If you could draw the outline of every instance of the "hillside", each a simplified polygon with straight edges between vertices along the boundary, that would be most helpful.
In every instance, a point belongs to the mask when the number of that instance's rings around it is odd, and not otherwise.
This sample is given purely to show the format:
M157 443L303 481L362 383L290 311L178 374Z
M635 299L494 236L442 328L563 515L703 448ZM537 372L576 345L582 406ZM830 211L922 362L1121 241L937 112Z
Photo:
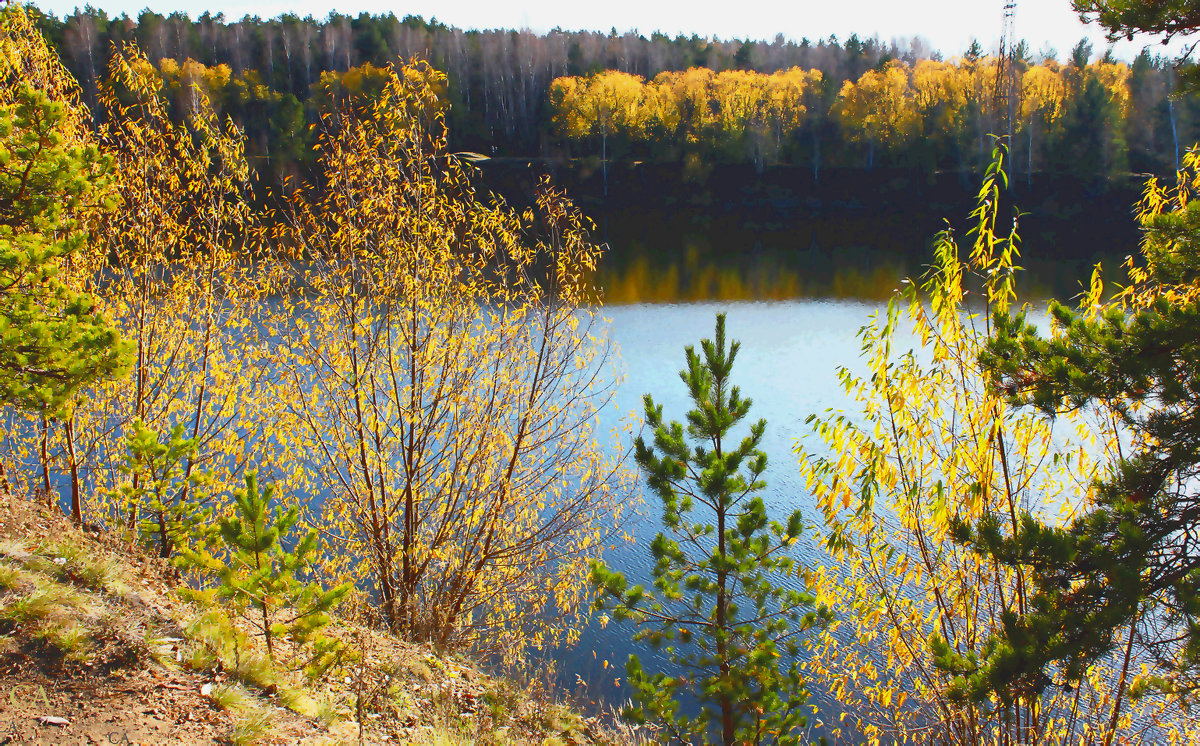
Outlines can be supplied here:
M531 689L487 674L462 657L446 657L342 620L335 620L332 633L347 642L362 658L311 683L272 664L254 645L236 652L215 617L180 597L178 574L171 566L110 534L76 529L61 513L24 497L0 493L0 744L190 744L495 743L613 744L633 741L632 733L616 733Z

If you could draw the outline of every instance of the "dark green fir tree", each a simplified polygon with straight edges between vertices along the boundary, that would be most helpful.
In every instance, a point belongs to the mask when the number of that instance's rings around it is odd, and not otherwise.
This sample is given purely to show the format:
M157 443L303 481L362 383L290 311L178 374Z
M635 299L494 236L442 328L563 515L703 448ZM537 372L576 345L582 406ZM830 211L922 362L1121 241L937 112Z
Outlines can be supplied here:
M685 424L664 421L662 409L648 394L644 397L646 425L653 434L650 444L640 437L635 441L636 459L650 488L661 501L664 530L651 543L653 589L629 585L624 575L598 563L593 568L593 579L600 591L597 608L612 610L614 618L638 624L634 638L666 651L672 671L647 674L636 655L629 657L626 676L635 702L625 715L636 721L658 720L675 740L690 743L798 743L806 720L801 709L808 695L798 669L799 635L827 617L810 594L785 587L780 581L797 573L788 551L800 539L803 523L798 510L781 523L770 520L761 495L766 456L759 448L767 423L757 420L739 441L731 435L748 414L751 404L731 382L730 375L739 344L726 344L724 315L717 316L714 340L703 340L699 354L691 345L686 348L687 368L680 373L694 404ZM687 715L684 700L698 702L699 714Z

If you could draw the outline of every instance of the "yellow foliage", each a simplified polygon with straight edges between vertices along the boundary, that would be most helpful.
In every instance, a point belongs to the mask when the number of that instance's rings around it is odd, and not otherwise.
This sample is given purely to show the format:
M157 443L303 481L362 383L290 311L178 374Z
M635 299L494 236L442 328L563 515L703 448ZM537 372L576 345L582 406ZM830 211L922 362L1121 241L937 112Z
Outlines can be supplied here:
M1049 124L1056 122L1062 115L1067 93L1066 83L1057 65L1046 64L1031 67L1022 75L1021 88L1021 116L1026 119L1040 115Z
M444 114L445 77L425 64L351 70L327 82L337 95L360 96L321 122L321 189L297 190L269 233L250 201L252 177L241 131L219 116L213 94L262 86L253 75L232 78L227 68L165 61L157 68L132 45L115 51L101 95L104 125L93 128L74 86L20 9L12 9L0 38L0 97L23 75L43 82L75 117L67 135L98 144L116 163L112 204L94 220L94 241L68 270L136 348L132 375L93 387L62 422L29 421L6 412L5 447L26 468L69 473L90 521L125 527L146 516L147 504L124 501L147 475L120 471L125 435L137 419L162 435L181 423L198 448L179 470L210 475L202 495L189 484L171 498L184 504L223 500L249 467L278 486L281 501L303 505L325 541L327 579L354 579L396 631L437 644L516 652L574 636L584 608L588 562L620 528L623 495L618 469L593 428L614 384L607 344L594 324L592 278L601 250L588 239L588 224L562 193L543 183L535 205L521 214L475 195L468 167L447 153Z
M565 77L552 82L550 99L556 125L567 138L576 139L619 133L633 141L662 136L688 143L720 142L743 148L758 161L776 154L785 135L802 125L808 110L807 98L821 85L821 72L794 68L767 75L734 69L717 73L708 68L692 68L682 72L663 72L648 82L639 77L611 70L585 78Z
M860 138L892 146L903 144L915 133L916 113L912 105L907 69L901 61L893 60L882 71L870 70L863 74L857 82L846 81L841 89L837 111L853 130L860 133Z
M15 102L13 96L16 84L23 82L44 91L50 100L63 103L66 115L64 125L67 137L80 142L90 142L91 115L82 103L79 85L63 65L58 55L48 47L33 20L21 5L9 3L0 12L0 105L9 105Z
M643 113L645 106L644 78L612 70L594 74L585 78L561 78L554 81L551 87L551 97L556 109L554 120L562 132L573 138L582 138L596 135L605 136L616 129L635 135L644 125Z
M1130 101L1129 81L1130 69L1126 64L1119 63L1098 62L1088 66L1088 72L1100 82L1109 96L1110 100L1116 104L1122 116L1127 115Z
M550 105L558 132L571 141L618 134L634 141L683 143L746 153L758 164L775 159L785 140L802 127L821 100L822 73L794 68L769 74L739 70L714 71L708 68L694 68L681 72L662 72L650 81L612 70L585 77L561 77L551 84ZM909 145L916 138L945 133L978 141L982 160L987 133L1005 114L996 110L997 58L978 59L920 60L911 65L896 59L843 84L829 112L840 119L852 140L891 148ZM1031 165L1035 129L1056 125L1082 74L1096 78L1123 113L1129 109L1129 68L1125 63L1094 63L1081 73L1063 69L1050 61L1021 68L1015 89L1018 116L1014 116L1013 133L1028 136Z
M1050 522L1067 521L1091 502L1095 485L1122 445L1108 413L1063 416L1055 425L1031 412L1011 410L977 363L993 311L1006 309L1013 299L1011 278L1018 258L1010 236L998 234L995 184L981 192L975 243L964 261L951 234L940 236L933 270L924 283L891 300L885 315L874 319L861 332L867 372L861 377L842 370L841 381L860 412L812 419L817 444L797 446L802 471L826 521L825 544L833 562L807 571L806 584L833 608L840 620L814 642L804 670L811 681L838 694L839 704L850 713L843 725L847 734L872 734L870 742L1003 743L1089 743L1108 731L1114 715L1151 714L1152 702L1128 703L1128 681L1118 675L1119 661L1108 661L1089 670L1085 684L1074 691L1051 686L1037 699L1022 698L1005 710L998 701L979 707L948 696L949 675L935 666L929 640L938 635L960 656L978 654L1005 610L1023 612L1030 585L1021 568L1002 568L952 540L949 533L954 518L973 523L987 513L1015 523L1024 509L1036 512ZM905 351L900 345L910 332L916 348Z
M360 116L376 107L395 71L389 67L377 67L369 63L364 63L341 72L335 70L322 72L318 80L313 85L313 100L318 110L338 114L334 117L327 117L326 126L333 126L341 114ZM446 79L431 68L408 64L401 69L404 76L418 76L421 82L429 88L430 96L421 104L443 110L448 106L446 99Z
M343 576L373 591L392 630L443 647L469 645L478 649L522 651L572 633L570 622L580 612L588 565L618 523L621 511L612 464L591 426L612 380L588 303L599 249L587 239L585 222L560 193L543 184L536 207L521 216L502 204L484 204L471 192L469 168L447 153L443 113L433 103L442 77L422 62L389 71L372 112L343 116L335 134L328 128L319 145L324 175L319 197L302 191L293 195L286 241L299 251L294 282L309 289L291 324L275 330L286 355L277 398L286 405L285 448L303 463L304 483L328 496L316 510L330 556L340 559Z
M122 504L118 490L130 479L136 487L141 475L120 475L126 429L137 418L161 434L185 422L187 437L198 439L198 453L182 467L186 476L198 469L214 474L217 488L236 486L242 471L257 460L270 472L270 449L255 453L272 407L265 405L258 387L269 368L257 336L263 296L270 290L271 273L253 265L255 219L249 207L250 177L241 135L232 124L219 120L201 86L192 83L190 115L182 125L171 122L162 76L137 49L128 46L113 55L101 102L108 115L97 136L102 149L116 159L114 204L100 223L89 266L79 268L79 281L97 297L103 309L135 347L134 370L128 379L104 382L86 394L60 430L68 472L86 474L96 498L88 507L91 518L132 526L141 506ZM188 500L187 490L176 499Z

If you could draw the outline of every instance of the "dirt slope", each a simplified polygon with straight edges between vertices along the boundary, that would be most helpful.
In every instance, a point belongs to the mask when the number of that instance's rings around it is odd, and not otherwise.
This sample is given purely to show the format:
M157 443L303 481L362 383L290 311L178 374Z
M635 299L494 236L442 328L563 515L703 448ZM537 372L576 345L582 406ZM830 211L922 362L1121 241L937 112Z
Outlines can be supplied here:
M336 620L331 633L345 641L356 658L313 683L249 649L228 647L229 636L203 610L179 598L177 573L169 564L110 534L78 529L58 511L28 499L0 493L0 744L356 744L360 743L491 744L614 744L640 741L636 734L612 729L505 680L486 675L462 658L447 658L373 630Z

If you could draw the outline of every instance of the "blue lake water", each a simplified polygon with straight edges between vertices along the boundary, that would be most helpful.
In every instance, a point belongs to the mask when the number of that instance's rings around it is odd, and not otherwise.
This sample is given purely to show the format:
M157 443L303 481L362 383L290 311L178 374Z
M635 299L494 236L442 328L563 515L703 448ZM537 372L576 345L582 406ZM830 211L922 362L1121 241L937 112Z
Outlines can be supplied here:
M685 365L684 346L712 337L716 313L726 313L726 337L742 344L732 371L732 380L753 403L746 423L762 418L768 422L762 446L768 457L764 498L773 514L780 517L799 507L809 523L819 520L819 512L804 486L793 450L801 438L815 450L818 446L805 422L809 415L835 410L854 411L837 377L838 367L863 372L858 331L874 314L883 312L886 304L876 301L806 299L774 302L712 302L681 304L631 304L603 308L618 357L617 365L624 378L615 392L616 408L606 409L602 428L616 427L621 417L641 417L643 393L651 393L668 419L682 421L691 404L678 373ZM623 680L625 663L631 651L639 654L648 672L664 661L657 653L631 643L632 624L614 622L603 628L596 622L585 630L578 645L557 655L559 681L589 699L618 704L628 696L617 682ZM652 562L647 545L660 528L660 508L656 497L643 489L644 503L628 528L636 543L610 550L604 559L614 568L625 572L631 582L646 582ZM810 532L795 550L794 558L805 563L821 557ZM837 705L818 692L812 692L824 717L830 717ZM631 436L613 440L613 449L629 448ZM898 341L905 350L913 344L911 338L901 336ZM733 434L738 440L745 435L748 424Z

